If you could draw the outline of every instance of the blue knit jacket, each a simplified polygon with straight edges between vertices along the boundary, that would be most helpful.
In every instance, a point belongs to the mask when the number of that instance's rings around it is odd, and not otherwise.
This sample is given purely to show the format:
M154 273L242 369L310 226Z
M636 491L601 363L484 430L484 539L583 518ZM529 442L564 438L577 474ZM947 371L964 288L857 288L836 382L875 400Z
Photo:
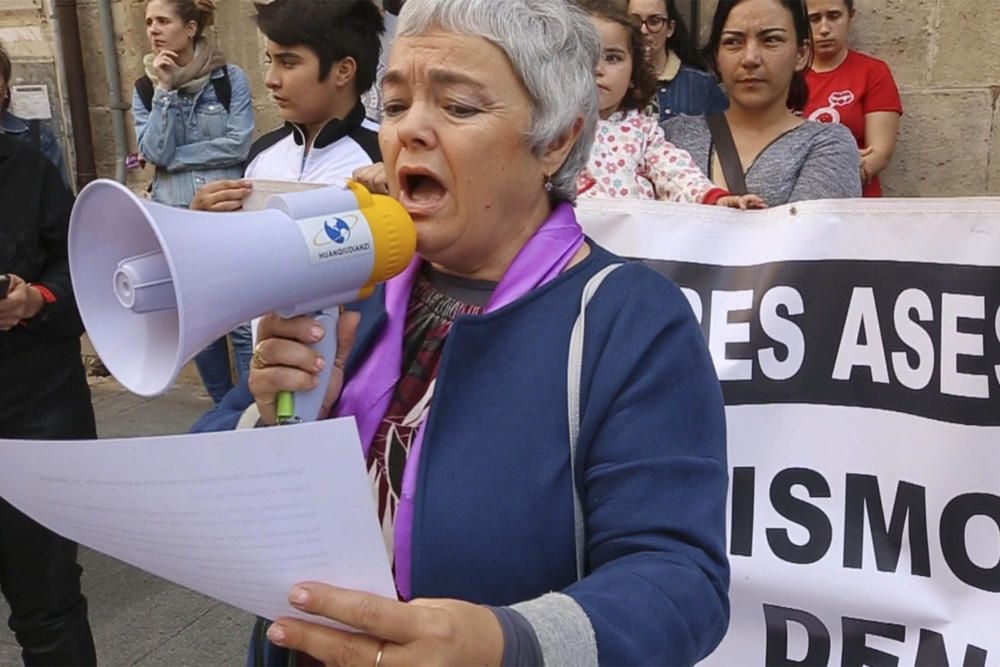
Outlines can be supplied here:
M640 264L627 264L611 274L591 302L587 313L580 402L581 417L576 470L571 471L568 446L567 379L568 344L586 281L604 266L621 260L591 243L592 255L562 275L494 313L457 319L445 345L420 461L413 530L412 585L414 597L451 597L498 607L536 598L552 591L564 591L583 609L592 626L601 664L681 665L694 663L713 650L727 629L729 569L725 551L726 451L722 394L701 331L685 298L674 284ZM357 366L386 321L381 290L360 305L361 325L348 373ZM196 430L231 429L251 399L245 383L196 425ZM572 473L581 492L586 526L587 576L576 581Z

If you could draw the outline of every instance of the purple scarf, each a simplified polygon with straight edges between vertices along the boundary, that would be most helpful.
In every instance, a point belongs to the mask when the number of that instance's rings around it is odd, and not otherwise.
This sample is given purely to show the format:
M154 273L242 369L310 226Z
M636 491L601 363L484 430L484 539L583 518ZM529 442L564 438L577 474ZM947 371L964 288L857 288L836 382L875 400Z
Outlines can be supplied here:
M386 326L364 361L343 390L336 411L337 416L355 415L366 458L375 434L388 409L395 386L400 378L403 352L403 335L411 291L423 259L416 257L406 270L385 284L385 305L388 317ZM503 276L483 313L493 312L509 304L534 289L547 283L562 273L584 242L583 232L570 205L565 203L558 206L538 230L522 248ZM419 427L405 466L402 493L397 511L394 533L394 556L397 588L405 600L411 599L411 555L414 500L425 423Z

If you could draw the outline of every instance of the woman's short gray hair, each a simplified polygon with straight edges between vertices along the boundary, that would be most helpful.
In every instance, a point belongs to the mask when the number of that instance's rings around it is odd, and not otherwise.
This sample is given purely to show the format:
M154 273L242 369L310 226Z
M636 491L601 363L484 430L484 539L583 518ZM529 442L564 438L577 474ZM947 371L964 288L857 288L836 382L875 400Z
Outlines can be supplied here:
M586 14L566 0L408 0L400 13L396 36L416 36L436 28L451 32L481 37L493 43L505 52L532 99L534 108L533 121L528 138L530 148L539 156L553 142L569 130L578 116L582 114L584 121L582 134L557 172L551 176L553 202L576 200L578 174L587 163L594 138L598 114L598 99L594 72L601 52L600 41Z

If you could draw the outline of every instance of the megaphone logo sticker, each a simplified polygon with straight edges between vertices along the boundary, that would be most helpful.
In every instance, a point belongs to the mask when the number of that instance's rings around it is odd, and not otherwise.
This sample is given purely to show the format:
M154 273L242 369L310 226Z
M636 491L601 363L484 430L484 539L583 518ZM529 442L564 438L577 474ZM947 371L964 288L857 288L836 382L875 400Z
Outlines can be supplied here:
M355 257L362 255L370 255L373 251L373 241L370 229L362 213L358 210L348 212L344 211L332 212L325 215L296 220L308 249L310 258L314 264L340 258Z
M358 220L353 216L348 216L350 221L338 217L331 221L324 221L322 229L318 232L313 240L314 246L324 246L333 243L340 245L347 243L351 236L351 231Z

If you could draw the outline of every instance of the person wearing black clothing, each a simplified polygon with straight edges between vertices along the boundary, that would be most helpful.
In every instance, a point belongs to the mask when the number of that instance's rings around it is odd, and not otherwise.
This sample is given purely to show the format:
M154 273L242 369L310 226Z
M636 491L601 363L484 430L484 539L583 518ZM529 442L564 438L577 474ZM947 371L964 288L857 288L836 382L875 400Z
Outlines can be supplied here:
M94 412L80 354L80 337L84 329L72 293L67 252L67 232L73 198L55 166L30 144L0 133L0 277L7 276L9 285L0 302L0 439L96 439ZM0 498L0 590L12 609L8 623L21 646L25 665L95 665L96 653L87 616L87 604L80 587L81 569L76 562L77 545L45 529Z

